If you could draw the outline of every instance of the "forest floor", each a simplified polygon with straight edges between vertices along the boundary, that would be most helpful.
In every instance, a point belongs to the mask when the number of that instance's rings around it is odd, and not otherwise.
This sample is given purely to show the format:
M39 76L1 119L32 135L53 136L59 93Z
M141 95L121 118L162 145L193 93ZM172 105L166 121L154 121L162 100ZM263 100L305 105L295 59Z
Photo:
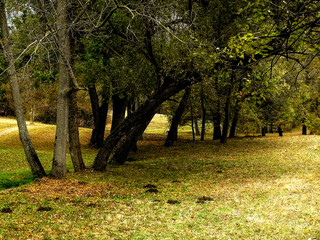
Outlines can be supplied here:
M309 135L303 136L298 133L284 133L283 138L271 133L264 137L242 137L231 139L223 146L217 141L210 140L191 142L189 132L183 132L183 139L171 148L163 147L165 130L156 122L139 144L139 151L131 156L131 161L122 166L109 166L104 173L93 172L89 169L83 173L73 173L70 159L68 159L68 177L64 180L45 179L33 181L16 131L10 131L0 136L0 196L0 239L193 239L320 239L320 136ZM54 126L36 123L30 127L30 133L40 158L46 170L50 172L53 150ZM98 151L87 146L91 130L81 129L84 160L89 167ZM9 120L0 118L0 133L16 127Z

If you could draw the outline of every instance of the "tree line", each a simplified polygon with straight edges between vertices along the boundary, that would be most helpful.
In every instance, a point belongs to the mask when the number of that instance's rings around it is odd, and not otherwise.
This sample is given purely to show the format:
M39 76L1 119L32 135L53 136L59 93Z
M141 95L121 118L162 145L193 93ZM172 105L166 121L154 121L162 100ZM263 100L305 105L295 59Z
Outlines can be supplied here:
M212 122L214 130L212 137L225 144L228 136L234 138L237 124L263 129L287 123L292 125L307 124L316 128L320 123L317 113L319 88L317 68L319 48L320 7L318 1L246 0L179 0L175 1L133 0L26 0L20 1L0 0L1 41L2 45L0 66L2 70L0 81L4 85L9 80L20 137L32 172L35 177L45 177L45 172L33 147L26 124L24 107L28 103L30 109L37 108L31 99L41 98L55 106L56 132L52 170L52 177L61 178L66 177L66 156L68 147L75 170L80 171L85 168L82 158L78 127L78 109L81 102L90 102L93 119L93 129L90 143L100 149L92 166L95 171L104 171L110 162L123 164L131 151L136 150L137 142L156 113L162 111L169 115L171 124L165 145L170 147L177 139L179 123L191 121L193 128L201 118L201 141L204 137L207 121ZM105 129L110 104L113 108L111 133L105 137ZM8 90L1 86L0 97L4 103ZM22 100L27 97L27 103Z

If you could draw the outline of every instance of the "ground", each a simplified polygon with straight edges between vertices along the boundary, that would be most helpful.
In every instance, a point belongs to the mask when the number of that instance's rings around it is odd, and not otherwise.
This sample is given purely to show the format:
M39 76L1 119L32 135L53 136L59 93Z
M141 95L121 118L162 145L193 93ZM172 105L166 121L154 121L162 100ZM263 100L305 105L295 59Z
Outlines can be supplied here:
M301 136L300 132L284 133L284 137L279 137L275 134L270 134L266 137L245 137L229 140L228 145L222 145L217 141L210 140L193 142L187 139L189 133L184 133L183 138L172 148L163 148L164 130L151 129L144 141L139 143L139 151L129 157L135 160L122 166L110 166L105 173L96 173L89 169L84 173L73 173L71 163L68 161L68 178L64 180L55 180L47 178L33 182L21 148L14 132L0 136L0 186L11 187L0 192L0 239L320 239L320 206L318 202L320 198L320 159L319 136ZM54 126L35 124L30 131L36 143L40 158L46 170L50 171L52 154L51 136L54 132ZM84 158L88 167L92 162L97 150L84 146ZM81 134L84 145L90 136L90 131L82 129ZM6 126L4 131L15 126Z

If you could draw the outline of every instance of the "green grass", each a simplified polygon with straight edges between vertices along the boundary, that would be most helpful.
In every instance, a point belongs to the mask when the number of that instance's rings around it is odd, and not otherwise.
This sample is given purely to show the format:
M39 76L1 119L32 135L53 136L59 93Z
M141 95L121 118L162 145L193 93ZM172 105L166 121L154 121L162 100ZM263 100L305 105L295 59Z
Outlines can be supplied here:
M127 163L123 166L109 166L105 173L97 173L89 171L82 173L73 173L71 161L68 159L68 179L61 181L47 179L32 183L32 179L21 148L13 141L0 139L0 188L9 188L0 192L0 210L10 208L12 213L0 213L0 239L310 239L320 239L320 170L320 136L301 136L296 133L285 134L282 138L273 133L264 138L260 137L238 138L230 140L227 145L221 145L216 141L192 142L184 139L171 148L165 148L156 130L161 124L152 128L158 137L153 140L151 131L144 141L139 143L139 151L131 155L136 161ZM47 171L51 168L52 150L49 131L53 128L44 124L45 134L41 134L41 128L31 134L48 137L41 146L41 139L36 148ZM83 154L87 165L91 165L97 151L84 145ZM160 193L149 193L142 187L148 184L155 184ZM83 142L87 142L90 131L82 129ZM179 204L169 204L167 200L177 200ZM204 195L209 201L199 201ZM45 211L38 210L47 208L51 210Z

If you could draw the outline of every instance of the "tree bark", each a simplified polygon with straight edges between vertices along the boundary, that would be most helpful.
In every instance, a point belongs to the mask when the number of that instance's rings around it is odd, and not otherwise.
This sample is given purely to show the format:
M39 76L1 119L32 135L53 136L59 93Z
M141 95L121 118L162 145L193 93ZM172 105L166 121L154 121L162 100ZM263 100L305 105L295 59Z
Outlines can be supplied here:
M166 100L180 91L184 89L191 83L190 79L186 78L180 81L176 81L168 75L164 81L164 82L159 91L147 99L143 105L142 105L134 112L123 121L122 124L117 126L110 134L104 142L96 157L93 165L93 169L97 171L104 171L109 161L110 154L114 151L119 142L126 137L128 142L137 137L132 134L138 133L144 131L147 126L148 121L153 117L157 108ZM122 149L125 151L127 149Z
M77 112L77 102L76 91L72 91L70 94L69 101L69 150L73 164L75 173L76 172L82 171L85 169L85 165L83 161L81 150L81 146L80 142L79 135Z
M115 130L118 125L120 125L123 120L125 119L126 103L126 97L120 97L119 94L113 94L112 97L113 107L112 124L111 128L111 132Z
M225 113L223 125L222 135L220 141L220 143L227 143L227 139L229 127L229 122L230 108L231 98L232 86L229 86L229 87L226 100L225 107L224 109ZM231 78L231 82L233 82L233 75Z
M166 147L173 146L174 141L177 141L178 137L178 126L182 116L185 110L191 92L191 88L189 86L188 89L187 87L183 96L175 113L171 123L165 143L165 145Z
M283 136L283 132L281 126L278 126L278 130L279 136Z
M229 138L234 138L235 136L236 128L239 116L239 112L240 110L239 106L236 106L236 107L233 118L230 129Z
M228 96L226 102L225 109L225 113L223 125L222 134L220 141L220 143L225 143L227 142L227 138L229 127L229 114L230 108L229 110L230 102L230 96Z
M221 116L219 108L217 112L213 114L213 121L214 127L213 136L213 140L221 139Z
M67 64L71 62L71 54L69 34L68 25L68 0L57 0L57 21L56 23L58 31L57 31L59 42L57 43L59 47L59 84L58 95L57 110L56 133L56 137L52 170L52 176L56 178L64 178L66 175L66 157L67 145L68 129L69 109L68 96L70 89L70 75Z
M307 135L307 127L308 126L304 125L302 127L302 135Z
M201 134L200 141L204 141L205 134L206 122L206 113L205 102L203 90L203 86L201 89L201 103L202 115L202 119Z
M195 121L194 117L194 113L193 109L194 110L192 102L192 99L190 103L191 119L191 123L192 135L192 139L194 143L196 139L195 134L196 136L195 132L195 128L194 125L195 127L194 121Z
M30 136L27 127L25 119L25 113L23 108L23 104L18 81L15 67L14 63L15 63L12 50L11 44L9 38L9 34L8 25L5 7L4 1L0 0L0 18L1 30L2 34L3 48L5 60L8 66L8 71L11 89L13 99L15 107L15 110L19 132L19 136L23 146L26 156L28 162L32 172L33 176L37 178L41 178L46 175L42 165L32 144Z
M90 141L90 145L100 148L102 146L107 122L108 109L109 97L109 88L106 88L101 100L102 102L100 107L99 104L99 98L95 86L91 86L90 88L89 86L89 93L91 104L93 114L94 126L91 137Z
M196 117L192 118L194 119L194 127L196 136L200 136L200 131L198 123L198 119Z

